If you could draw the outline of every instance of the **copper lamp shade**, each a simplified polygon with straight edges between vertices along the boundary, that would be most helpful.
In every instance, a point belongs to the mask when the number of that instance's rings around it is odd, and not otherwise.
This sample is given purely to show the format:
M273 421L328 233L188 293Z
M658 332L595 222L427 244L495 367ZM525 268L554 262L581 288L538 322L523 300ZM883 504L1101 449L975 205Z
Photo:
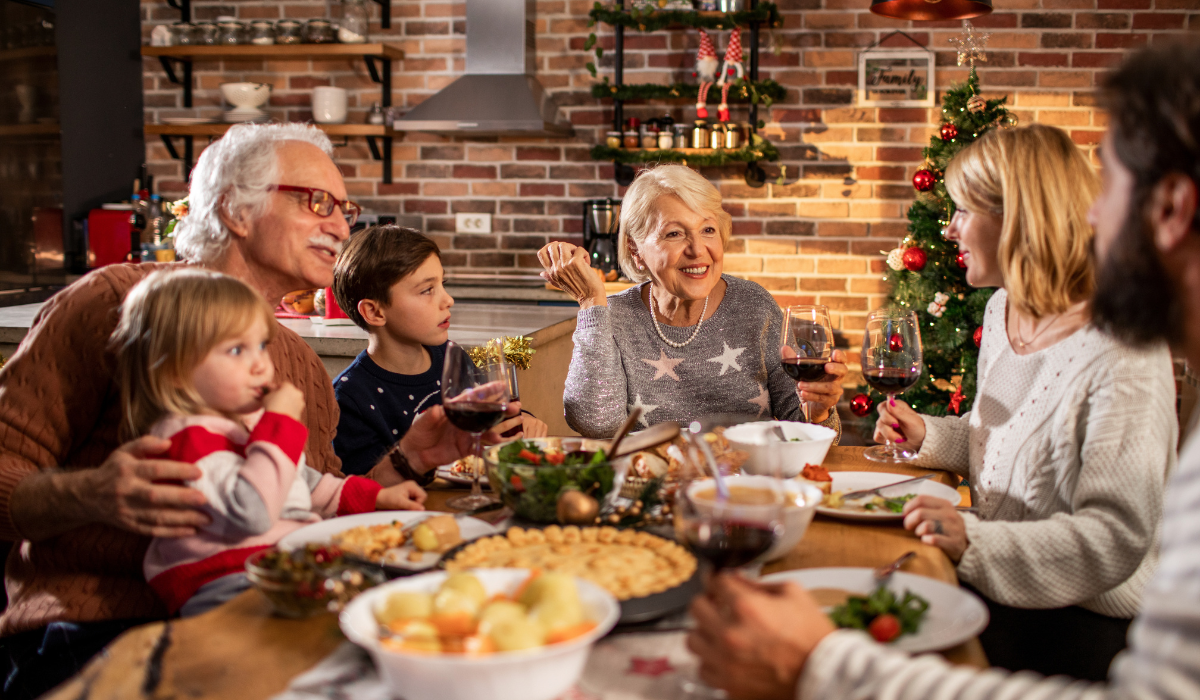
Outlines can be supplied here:
M993 9L991 0L872 0L870 11L876 14L898 19L924 21L968 19L990 13Z

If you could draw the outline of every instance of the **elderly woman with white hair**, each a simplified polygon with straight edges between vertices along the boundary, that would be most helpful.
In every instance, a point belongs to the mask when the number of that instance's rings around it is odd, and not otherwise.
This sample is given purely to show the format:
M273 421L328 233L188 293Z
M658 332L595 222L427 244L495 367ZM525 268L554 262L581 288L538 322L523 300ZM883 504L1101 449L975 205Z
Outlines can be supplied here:
M664 165L642 172L623 197L618 246L619 260L623 273L639 285L609 298L584 249L562 242L550 243L539 251L545 278L571 294L581 304L564 398L567 424L589 438L611 436L634 407L641 407L644 426L667 421L686 422L710 414L739 414L759 419L803 420L800 401L810 402L810 419L841 432L836 405L842 394L840 381L847 371L840 350L826 366L831 382L797 384L785 374L781 362L782 312L772 296L756 283L722 274L723 254L732 232L731 216L722 209L720 193L710 182L684 165Z

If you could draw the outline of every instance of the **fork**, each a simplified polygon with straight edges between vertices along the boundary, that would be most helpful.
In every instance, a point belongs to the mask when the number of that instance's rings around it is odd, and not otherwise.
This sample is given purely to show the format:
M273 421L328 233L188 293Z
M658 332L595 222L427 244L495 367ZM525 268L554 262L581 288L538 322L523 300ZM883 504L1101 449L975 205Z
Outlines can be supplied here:
M877 567L873 570L873 576L877 586L886 585L893 573L902 568L905 564L916 556L916 551L909 551L901 556L891 563L883 566Z

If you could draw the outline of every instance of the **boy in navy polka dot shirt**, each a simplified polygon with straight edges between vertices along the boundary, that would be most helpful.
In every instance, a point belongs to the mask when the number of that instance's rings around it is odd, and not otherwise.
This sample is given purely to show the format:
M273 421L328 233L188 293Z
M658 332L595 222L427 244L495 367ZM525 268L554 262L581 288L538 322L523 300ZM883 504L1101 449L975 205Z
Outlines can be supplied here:
M368 346L333 382L341 413L333 446L346 474L366 474L392 450L420 411L441 403L440 383L453 301L443 286L444 276L437 244L416 230L393 226L376 226L353 235L335 264L333 290L338 304L353 321L371 335ZM546 425L525 413L497 426L499 432L518 428L529 436L545 435ZM432 470L423 475L401 475L425 484L435 477Z

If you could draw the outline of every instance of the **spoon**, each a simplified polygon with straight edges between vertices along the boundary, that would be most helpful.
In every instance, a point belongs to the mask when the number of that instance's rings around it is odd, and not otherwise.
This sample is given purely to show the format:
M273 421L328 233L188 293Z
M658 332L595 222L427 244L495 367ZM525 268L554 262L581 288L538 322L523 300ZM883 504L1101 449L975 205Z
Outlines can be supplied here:
M639 406L634 406L625 420L618 429L611 440L609 450L610 459L613 459L617 453L617 450L626 436L636 423L641 416L643 409Z

